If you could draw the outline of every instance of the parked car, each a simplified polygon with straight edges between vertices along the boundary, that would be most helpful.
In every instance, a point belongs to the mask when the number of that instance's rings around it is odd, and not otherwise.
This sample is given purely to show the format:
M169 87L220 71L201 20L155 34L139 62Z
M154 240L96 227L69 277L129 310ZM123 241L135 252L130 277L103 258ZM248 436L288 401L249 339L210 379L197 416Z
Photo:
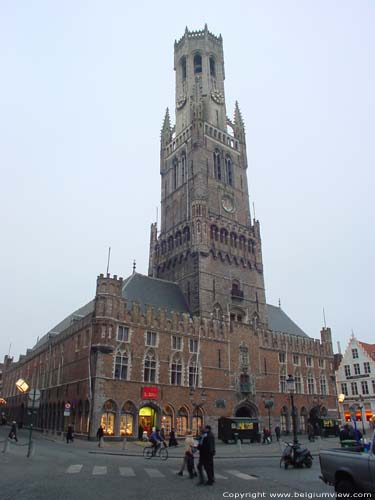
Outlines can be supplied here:
M334 486L337 493L375 493L375 432L369 444L360 444L349 448L331 449L321 450L319 455L321 472L321 479L326 483Z
M230 441L236 442L240 439L241 443L245 440L250 440L250 442L260 442L261 438L261 435L259 431L259 422L257 418L239 417L221 417L218 421L218 438L227 444Z

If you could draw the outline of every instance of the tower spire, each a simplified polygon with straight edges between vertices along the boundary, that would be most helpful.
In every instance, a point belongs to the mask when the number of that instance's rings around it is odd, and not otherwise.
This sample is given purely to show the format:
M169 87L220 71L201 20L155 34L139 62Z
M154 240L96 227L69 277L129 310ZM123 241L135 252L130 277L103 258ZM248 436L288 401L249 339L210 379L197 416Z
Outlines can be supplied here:
M170 116L169 112L169 108L167 106L163 122L161 133L161 139L162 145L165 145L169 143L171 139L171 135L172 131Z

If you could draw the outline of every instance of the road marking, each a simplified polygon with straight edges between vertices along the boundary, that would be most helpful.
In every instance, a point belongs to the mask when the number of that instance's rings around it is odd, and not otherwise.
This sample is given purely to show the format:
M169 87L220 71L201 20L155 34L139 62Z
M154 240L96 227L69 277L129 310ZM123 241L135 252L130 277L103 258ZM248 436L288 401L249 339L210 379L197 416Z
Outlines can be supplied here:
M161 478L165 477L158 469L146 468L145 467L145 472L150 476L148 477L155 478Z
M71 465L67 468L65 472L69 474L76 474L80 472L83 466L82 464L78 464L76 465Z
M256 477L246 474L236 470L228 470L224 472L226 472L232 475L241 479L248 480L253 480L257 479Z
M107 466L94 466L92 473L92 475L103 475L107 474Z
M228 479L227 477L220 474L216 472L215 472L214 476L216 477L214 478L223 479Z
M130 477L135 477L136 475L133 469L134 468L128 467L119 467L120 474L121 476Z

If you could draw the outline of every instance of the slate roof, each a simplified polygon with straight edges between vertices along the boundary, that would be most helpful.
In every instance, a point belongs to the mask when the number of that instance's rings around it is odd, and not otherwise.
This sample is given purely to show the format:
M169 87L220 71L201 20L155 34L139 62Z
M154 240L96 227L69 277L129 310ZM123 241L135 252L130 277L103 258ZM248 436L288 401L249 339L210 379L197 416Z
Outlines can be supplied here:
M309 338L309 337L283 310L279 307L268 304L267 305L268 320L269 328L273 331L286 333L302 337Z
M190 313L186 300L178 284L173 282L163 280L143 275L138 273L134 273L128 278L124 282L122 294L127 301L136 301L140 303L142 311L146 305L150 305L156 308L166 308L170 311L175 311L181 313Z

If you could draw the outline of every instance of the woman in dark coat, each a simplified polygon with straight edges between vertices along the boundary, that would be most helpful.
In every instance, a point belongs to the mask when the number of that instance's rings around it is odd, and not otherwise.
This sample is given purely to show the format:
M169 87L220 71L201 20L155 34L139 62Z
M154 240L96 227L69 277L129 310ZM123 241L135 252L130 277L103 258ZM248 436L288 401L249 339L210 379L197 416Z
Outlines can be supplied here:
M176 446L174 447L178 446L178 443L176 438L174 429L172 428L169 434L169 447Z

